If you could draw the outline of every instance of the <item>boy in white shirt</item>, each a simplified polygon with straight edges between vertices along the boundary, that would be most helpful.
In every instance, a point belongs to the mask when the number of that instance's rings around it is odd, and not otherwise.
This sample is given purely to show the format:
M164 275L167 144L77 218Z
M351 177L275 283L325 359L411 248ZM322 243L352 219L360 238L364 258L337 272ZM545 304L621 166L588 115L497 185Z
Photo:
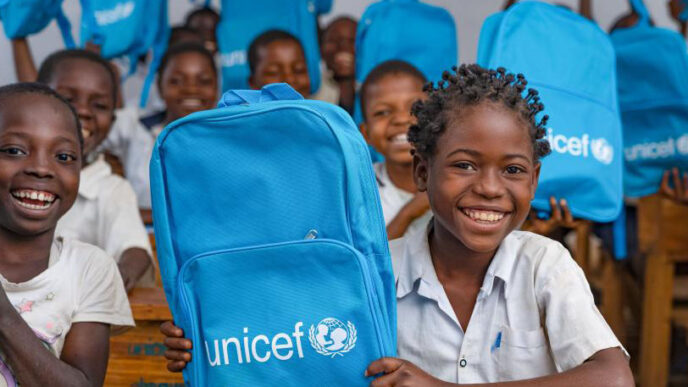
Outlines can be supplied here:
M385 161L374 165L380 198L389 240L399 238L409 230L422 227L430 217L429 206L426 194L417 191L412 174L412 147L407 138L408 128L416 121L411 114L411 107L415 102L424 98L423 87L426 80L422 73L410 64L393 59L376 66L368 75L361 88L361 102L364 121L360 126L361 132L369 144L385 157Z

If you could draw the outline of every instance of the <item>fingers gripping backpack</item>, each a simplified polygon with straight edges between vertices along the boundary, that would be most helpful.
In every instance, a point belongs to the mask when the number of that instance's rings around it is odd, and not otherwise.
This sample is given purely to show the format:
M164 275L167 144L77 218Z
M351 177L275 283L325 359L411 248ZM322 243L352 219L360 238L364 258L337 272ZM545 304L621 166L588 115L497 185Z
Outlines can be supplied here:
M222 8L221 19L217 29L218 48L221 56L221 63L223 90L249 88L248 80L250 73L248 62L248 49L254 38L266 31L274 29L283 30L292 34L299 39L304 50L310 81L311 93L315 93L320 87L320 54L318 40L317 13L328 11L331 6L331 2L327 0L264 0L256 1L234 0L222 0Z
M676 32L650 25L648 11L641 0L632 0L631 5L640 18L638 24L631 28L615 30L611 35L617 57L617 67L619 102L623 124L624 146L624 183L626 197L640 197L652 194L659 190L663 172L675 166L688 171L688 58L686 44L682 36Z
M489 68L505 67L511 72L524 74L530 86L538 90L550 119L546 135L553 152L543 161L537 191L532 204L535 209L550 212L549 197L566 198L574 216L600 222L611 222L619 216L622 204L622 147L621 126L617 102L615 56L613 48L607 35L594 23L562 7L531 1L518 3L503 12L490 16L482 27L478 51L478 63Z
M393 274L375 181L365 144L348 114L334 105L304 99L286 84L271 84L258 91L236 90L225 93L217 109L195 113L170 124L157 139L150 167L156 241L164 287L175 321L193 341L192 359L185 371L185 380L194 386L228 385L237 386L366 386L371 382L362 375L369 361L396 354L396 312Z

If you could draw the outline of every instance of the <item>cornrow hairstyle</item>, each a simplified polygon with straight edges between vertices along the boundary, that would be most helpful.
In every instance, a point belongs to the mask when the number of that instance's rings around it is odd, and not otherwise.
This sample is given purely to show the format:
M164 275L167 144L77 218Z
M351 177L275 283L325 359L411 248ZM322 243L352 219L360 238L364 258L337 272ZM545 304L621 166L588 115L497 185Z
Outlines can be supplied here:
M190 20L197 16L204 15L209 15L213 17L219 22L220 17L219 13L213 8L208 6L209 7L203 7L195 9L188 13L185 19L185 26L189 27Z
M533 147L534 157L536 161L550 153L550 144L545 138L548 115L543 115L539 122L537 116L544 108L537 91L531 88L526 90L527 81L523 75L508 73L501 67L496 70L486 69L474 64L453 67L454 74L445 71L436 86L431 81L423 88L429 97L424 101L415 102L411 112L417 119L417 124L411 126L408 135L409 140L421 156L428 159L434 155L439 137L444 133L451 118L469 106L474 106L486 101L498 103L518 114L528 126L529 132Z
M207 59L213 71L213 73L217 75L217 70L213 54L208 51L201 42L182 42L169 47L167 51L161 60L160 64L157 71L158 87L159 87L162 80L162 76L166 68L173 58L180 54L189 53L198 53Z
M424 74L414 66L405 61L399 60L388 60L377 65L367 75L362 85L359 93L360 97L361 111L365 120L366 115L366 107L367 93L369 88L379 82L383 78L389 75L395 74L398 75L406 75L417 79L424 85L427 81L427 80Z
M100 65L105 69L112 84L112 95L113 101L117 101L117 96L119 84L117 77L110 63L97 54L88 50L78 49L67 49L58 51L48 56L42 63L38 71L37 80L38 83L47 84L51 83L55 74L56 70L60 64L64 61L75 59L83 59Z
M262 33L253 39L248 49L248 63L251 74L255 74L259 59L258 54L258 50L276 41L283 41L283 40L295 42L301 49L305 57L305 52L299 39L291 33L282 30L272 29Z
M44 84L36 82L24 82L0 86L0 100L7 98L12 98L21 94L36 94L51 97L65 105L70 113L74 121L78 140L80 148L83 150L83 137L82 135L80 121L77 113L73 106L63 96Z

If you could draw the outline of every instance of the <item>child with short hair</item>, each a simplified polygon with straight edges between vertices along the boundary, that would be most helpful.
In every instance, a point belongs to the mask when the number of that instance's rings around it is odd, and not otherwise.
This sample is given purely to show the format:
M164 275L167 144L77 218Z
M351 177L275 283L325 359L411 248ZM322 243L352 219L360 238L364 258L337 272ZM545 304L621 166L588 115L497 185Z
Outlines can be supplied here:
M78 195L83 143L77 114L66 100L48 87L40 84L22 83L0 87L0 190L4 191L0 198L0 314L0 385L11 386L21 385L30 386L102 385L107 365L110 327L126 327L134 324L125 291L115 263L101 250L93 246L66 238L55 238L56 223L69 210Z
M416 101L426 98L422 88L426 81L424 76L418 69L406 62L397 60L382 62L372 70L366 78L361 88L361 104L364 121L360 125L360 130L367 142L385 157L384 161L373 165L389 240L401 237L410 229L424 226L430 217L429 206L426 194L417 190L413 177L411 146L407 139L407 133L410 126L415 123L415 119L411 114L411 107Z
M131 290L137 282L146 286L153 285L153 264L150 242L140 217L135 194L127 181L111 173L111 169L96 149L106 137L113 122L117 80L108 62L96 54L85 50L63 50L50 55L42 64L38 73L38 81L51 87L72 104L77 112L84 139L84 160L78 197L73 207L58 223L56 235L69 237L101 247L116 260L127 290Z
M351 17L341 16L331 21L321 34L320 50L324 64L321 68L321 82L319 90L311 98L332 103L338 105L349 112L353 113L355 98L355 43L357 27L357 21Z
M310 81L304 49L298 38L288 32L280 30L269 30L257 36L251 43L248 50L248 60L250 72L249 84L252 89L260 89L267 84L284 82L288 84L306 98L310 97Z
M217 53L217 43L216 32L217 26L220 20L220 16L217 11L216 11L210 7L202 7L192 11L185 17L185 26L186 26L195 30L201 35L205 48L214 55Z

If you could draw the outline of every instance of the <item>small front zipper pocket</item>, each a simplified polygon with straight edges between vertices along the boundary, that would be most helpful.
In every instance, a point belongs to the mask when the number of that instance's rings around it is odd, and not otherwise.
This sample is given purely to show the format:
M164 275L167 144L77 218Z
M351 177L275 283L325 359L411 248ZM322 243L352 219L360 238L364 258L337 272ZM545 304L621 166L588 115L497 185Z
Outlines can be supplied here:
M210 252L191 258L181 267L178 283L184 318L188 322L187 333L193 340L193 360L190 364L191 385L245 386L260 385L303 386L366 386L371 382L362 374L369 363L383 356L393 356L390 342L391 332L386 332L379 301L383 297L374 293L379 290L373 284L372 273L364 256L346 244L334 240L313 239Z

